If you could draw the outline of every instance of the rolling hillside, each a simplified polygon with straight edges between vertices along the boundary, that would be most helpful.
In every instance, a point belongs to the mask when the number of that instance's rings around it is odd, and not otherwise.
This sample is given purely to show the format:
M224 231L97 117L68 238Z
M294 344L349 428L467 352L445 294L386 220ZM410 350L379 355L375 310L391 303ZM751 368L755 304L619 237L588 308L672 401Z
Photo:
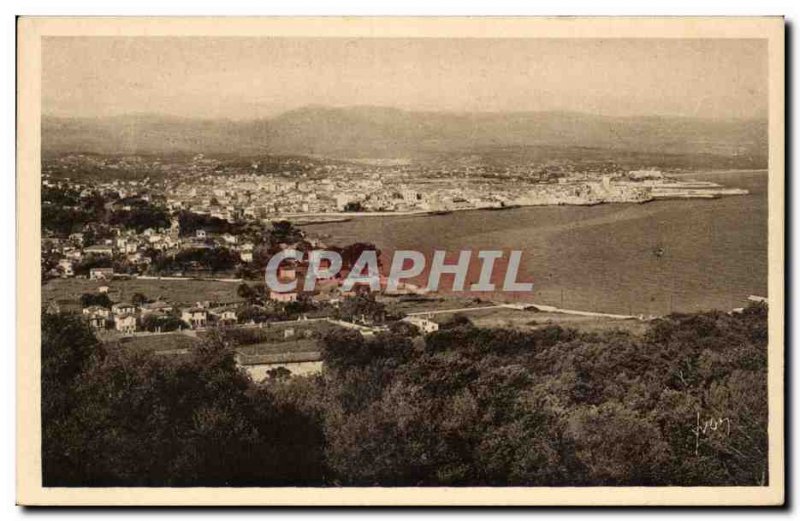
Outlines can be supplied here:
M364 157L417 157L421 155L509 147L583 147L630 151L676 154L709 154L723 156L765 156L767 148L767 122L762 120L738 120L720 121L695 118L665 117L612 117L566 112L473 113L414 112L376 107L329 108L321 107L306 107L268 119L245 121L192 119L153 115L131 115L94 119L44 117L42 123L43 152L148 153L186 152L258 154L298 154L345 158Z

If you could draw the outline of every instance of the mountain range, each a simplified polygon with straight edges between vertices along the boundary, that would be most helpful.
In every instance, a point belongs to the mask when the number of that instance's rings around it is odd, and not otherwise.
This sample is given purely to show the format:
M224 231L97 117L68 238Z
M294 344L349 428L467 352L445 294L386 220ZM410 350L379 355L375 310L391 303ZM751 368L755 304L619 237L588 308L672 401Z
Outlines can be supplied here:
M418 112L382 107L355 107L337 108L310 106L287 112L273 118L242 121L197 119L147 114L86 118L43 116L42 121L42 149L44 153L83 152L119 154L154 153L298 154L340 158L413 158L428 154L457 153L506 147L584 147L626 151L733 156L767 156L767 120L714 120L699 118L659 116L614 117L571 112L526 112L480 113Z

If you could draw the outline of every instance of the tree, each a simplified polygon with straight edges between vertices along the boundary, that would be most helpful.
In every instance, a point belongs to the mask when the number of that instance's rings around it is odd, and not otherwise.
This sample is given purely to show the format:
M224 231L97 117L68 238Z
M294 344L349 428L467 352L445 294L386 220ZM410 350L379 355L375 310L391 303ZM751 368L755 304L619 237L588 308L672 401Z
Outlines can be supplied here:
M143 293L137 292L132 295L131 299L131 303L136 306L141 306L141 305L149 302L149 300Z
M48 487L66 483L77 478L76 463L76 456L71 449L78 435L70 419L75 409L78 393L76 382L80 375L94 363L103 359L105 352L85 322L75 315L42 313L41 376L42 461L43 484Z
M385 321L386 313L385 305L376 301L374 295L367 293L360 293L353 296L350 296L343 299L335 313L337 317L343 320L355 322L364 320L369 323L379 323Z
M200 268L215 271L232 270L239 262L239 256L234 252L226 248L189 248L181 251L172 257L158 256L153 264L154 269L159 272L174 269L193 269Z
M238 225L214 216L198 214L188 211L181 211L178 215L181 236L193 236L199 228L208 232L220 234L225 233L238 233Z
M284 311L288 317L296 317L302 314L315 310L317 308L315 304L308 294L299 294L297 301L286 303L284 307Z
M292 244L302 239L302 232L298 229L294 227L290 221L282 220L280 221L272 221L272 227L270 234L271 241L276 244L281 243Z
M174 331L182 329L188 329L189 325L185 322L177 317L169 315L164 316L155 314L148 314L142 320L142 328L147 331L156 332L156 331L165 332Z
M253 302L256 296L255 292L249 285L245 283L241 283L237 288L237 295L241 298L251 303Z
M334 368L360 365L364 361L365 343L362 335L356 331L340 328L336 328L326 334L322 339L322 356L326 367Z
M266 374L267 378L281 380L289 378L291 375L291 371L284 367L278 367L273 369L268 370Z
M380 266L380 251L373 243L367 243L357 242L348 245L341 249L335 248L331 248L335 251L339 252L342 258L342 265L343 269L349 269L353 266L364 251L375 251Z
M170 224L170 218L168 213L163 209L153 206L148 206L129 210L121 210L113 212L109 218L109 224L122 226L140 233L149 228L156 229L167 228Z
M420 329L416 326L410 323L405 321L397 320L389 324L390 331L398 335L408 337L417 337L420 333Z
M257 323L263 323L270 319L270 313L265 309L259 306L253 305L247 305L237 310L237 318L240 323L244 324L252 322Z
M82 307L99 306L107 308L111 307L112 303L110 299L106 293L83 293L80 298L80 302Z
M53 332L54 325L47 323L44 351L47 355L47 376L54 375L58 384L68 383L71 392L57 423L52 415L45 416L44 482L49 485L72 486L223 486L320 485L323 472L321 432L317 420L279 387L259 388L237 366L232 352L221 337L213 334L190 354L178 357L156 356L151 353L116 350L101 360L87 360L87 355L76 357ZM75 322L57 324L70 330L69 340L83 346L90 340ZM48 400L59 398L50 387L44 387L43 399Z
M85 257L78 263L73 268L76 275L89 275L91 268L104 268L113 267L113 260L111 257L104 255L90 255Z
M461 327L473 327L471 320L465 315L461 313L456 313L449 319L445 321L440 324L440 329L449 329Z
M361 202L348 202L344 207L344 211L347 212L363 212L364 210L363 206L362 206Z

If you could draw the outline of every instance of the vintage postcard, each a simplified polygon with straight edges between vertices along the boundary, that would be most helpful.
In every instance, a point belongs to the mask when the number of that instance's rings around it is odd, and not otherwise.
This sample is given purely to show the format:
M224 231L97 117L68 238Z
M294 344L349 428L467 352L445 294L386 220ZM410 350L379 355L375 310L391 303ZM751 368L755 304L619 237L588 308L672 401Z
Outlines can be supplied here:
M17 502L24 505L780 505L784 499L784 18L20 18L18 22L18 193Z

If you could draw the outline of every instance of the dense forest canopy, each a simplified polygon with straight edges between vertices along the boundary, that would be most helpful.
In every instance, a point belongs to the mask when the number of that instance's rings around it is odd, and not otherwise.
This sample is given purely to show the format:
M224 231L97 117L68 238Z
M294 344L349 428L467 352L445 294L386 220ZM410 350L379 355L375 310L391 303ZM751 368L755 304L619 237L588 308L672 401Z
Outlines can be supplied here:
M378 485L387 486L540 485L765 485L767 481L767 308L755 304L738 314L715 312L669 316L655 321L642 337L621 331L586 333L550 325L529 332L479 328L462 318L423 338L409 328L393 328L369 340L352 331L333 329L320 342L326 369L319 376L289 378L285 371L274 371L262 382L254 382L234 363L235 338L220 331L188 355L170 357L103 348L78 316L43 314L42 369L43 475L45 486L215 486Z

